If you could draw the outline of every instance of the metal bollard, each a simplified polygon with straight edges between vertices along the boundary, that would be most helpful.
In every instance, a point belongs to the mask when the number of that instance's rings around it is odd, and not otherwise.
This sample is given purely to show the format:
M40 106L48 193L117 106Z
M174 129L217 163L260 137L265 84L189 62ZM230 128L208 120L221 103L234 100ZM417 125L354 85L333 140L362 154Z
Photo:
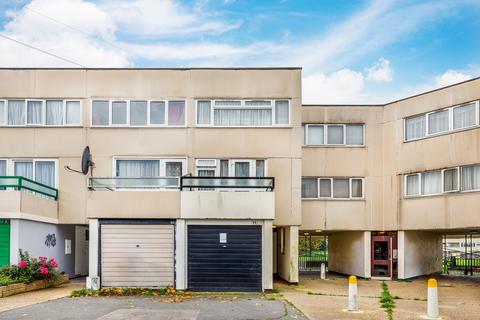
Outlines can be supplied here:
M439 318L438 292L437 283L436 279L432 278L428 280L428 288L427 309L427 316L430 318Z
M358 299L357 278L354 276L350 276L349 279L349 285L348 306L348 311L353 312L357 312L358 310Z
M326 278L325 273L326 270L325 265L323 262L321 265L321 279L325 279Z

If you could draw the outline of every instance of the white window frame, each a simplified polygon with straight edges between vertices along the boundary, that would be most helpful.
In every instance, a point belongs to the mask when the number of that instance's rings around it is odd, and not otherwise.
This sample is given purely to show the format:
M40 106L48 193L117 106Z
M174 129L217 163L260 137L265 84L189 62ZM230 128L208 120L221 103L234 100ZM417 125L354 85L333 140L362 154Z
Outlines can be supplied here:
M342 201L346 201L365 200L365 177L302 177L302 179L317 179L317 196L313 198L309 197L309 198L302 197L301 200L323 200ZM348 179L348 194L349 194L347 198L337 198L333 197L333 179ZM330 197L320 197L320 180L330 180ZM362 197L352 197L352 180L361 180L362 186Z
M90 100L90 127L95 128L106 128L110 127L114 128L118 127L125 128L144 128L148 127L157 128L183 128L187 126L188 112L188 102L185 98L159 99L148 99L136 98L132 99L116 98L95 98ZM130 108L132 101L147 101L147 121L146 125L131 125ZM93 125L93 101L108 101L108 124L104 125ZM168 119L170 104L171 101L180 101L184 102L184 123L180 125L171 125L168 123ZM113 102L127 102L127 124L112 124L113 113L112 110ZM165 124L151 124L150 117L151 106L151 102L165 102Z
M245 159L227 159L219 158L221 159L203 158L197 158L195 161L195 168L197 173L199 171L196 169L211 169L215 168L215 176L219 176L220 172L221 160L228 160L228 177L235 177L235 162L248 162L249 164L250 177L252 178L256 177L256 161L260 160L264 160L264 176L268 178L268 163L267 159L263 158L249 159L251 158ZM215 166L198 165L199 160L215 160Z
M72 127L77 127L82 126L83 122L83 111L82 100L76 99L65 99L63 103L64 104L63 109L64 109L63 114L63 126ZM79 102L79 123L75 124L67 124L67 102ZM45 108L45 113L46 111L46 106Z
M112 177L116 177L117 165L117 160L154 160L159 161L159 177L165 177L166 167L166 162L182 162L182 175L185 175L187 171L187 158L183 157L153 157L131 156L115 156L111 159L113 160L112 169Z
M45 126L46 124L46 100L36 99L26 99L25 102L25 125L31 127ZM36 124L28 123L28 102L41 102L41 122L38 124Z
M303 124L304 128L305 140L304 146L323 147L336 147L340 146L349 147L366 147L366 140L365 133L366 131L364 123L337 123L339 124L334 123L322 124L308 123L310 124ZM357 145L347 144L347 140L346 129L348 125L362 125L362 137L363 142L361 145ZM323 144L310 144L308 140L308 131L310 126L323 126L324 130ZM343 126L343 144L328 144L328 126Z
M460 171L460 167L451 167L453 168L449 168L443 169L441 171L442 189L442 193L448 193L459 192L460 190L460 177L461 173ZM455 190L445 190L444 179L444 172L446 171L455 170L453 169L457 170L457 189Z
M50 162L54 162L55 182L55 186L52 187L58 189L59 181L58 163L58 159L50 158L12 158L10 159L1 159L3 160L7 160L7 175L11 175L11 176L15 175L14 166L15 162L32 162L33 169L32 170L32 178L31 180L35 181L36 162L44 162L48 161Z
M480 101L476 100L460 104L431 111L408 116L403 119L404 123L403 127L404 131L404 142L409 142L447 134L466 130L480 126L480 121L479 117L480 113ZM456 129L453 128L453 109L470 104L474 102L475 108L475 124L470 126ZM431 134L429 132L429 123L428 119L429 115L438 112L443 111L448 110L449 119L448 124L448 130ZM410 118L416 117L422 115L424 116L425 124L425 129L424 136L417 138L407 140L407 134L406 121Z
M227 128L256 128L285 127L291 127L291 115L292 117L291 99L279 99L260 99L262 98L254 99L208 99L210 98L200 99L200 98L195 100L195 125L198 127L204 127ZM222 126L214 124L214 109L247 109L251 108L244 105L248 101L270 101L270 106L255 107L255 109L268 109L272 110L271 125L249 125L241 126L243 125ZM275 101L288 101L288 106L289 120L287 124L275 124L276 113ZM198 101L210 101L210 124L198 124ZM229 106L215 107L215 103L222 101L236 101L240 102L240 106Z
M3 116L4 122L2 123L0 123L0 127L8 126L8 110L7 99L0 99L0 102L3 102L4 108L4 118Z
M7 176L11 175L9 173L9 159L5 158L0 158L0 161L5 161L6 163L6 170L5 175ZM0 176L2 176L1 173Z
M421 174L419 173L413 173L409 174L405 174L403 180L404 197L409 197L407 198L414 197L418 197L422 195L421 188ZM407 194L407 178L408 176L412 176L414 175L418 176L418 187L417 185L418 190L418 194L410 195Z

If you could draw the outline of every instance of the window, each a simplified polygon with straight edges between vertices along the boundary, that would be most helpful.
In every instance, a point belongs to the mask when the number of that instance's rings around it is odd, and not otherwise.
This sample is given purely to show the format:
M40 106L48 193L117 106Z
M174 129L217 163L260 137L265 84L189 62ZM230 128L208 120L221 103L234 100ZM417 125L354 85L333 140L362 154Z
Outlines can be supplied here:
M322 125L309 125L308 128L308 136L307 138L308 144L315 145L320 145L324 144L324 137L325 135L324 130L324 126Z
M43 119L44 117L44 109L43 101L39 100L27 100L27 124L30 125L42 125L44 121Z
M6 176L7 174L7 160L0 159L0 177L2 176ZM0 190L4 190L7 188L3 187L0 187Z
M428 136L471 127L476 126L479 124L478 114L479 102L475 101L463 105L446 108L441 110L415 116L409 117L405 119L405 141L408 141L422 138Z
M466 166L461 168L461 190L464 191L479 190L480 188L480 165L475 165L471 166Z
M185 101L169 101L168 104L168 125L177 126L186 124L185 123Z
M267 173L267 169L266 160L260 159L256 160L246 159L235 159L229 160L221 159L223 160L213 159L196 159L196 165L198 175L201 171L199 170L205 170L210 172L208 174L213 171L215 176L226 177L265 177ZM204 171L201 173L205 173Z
M346 144L349 145L362 145L364 144L363 139L363 125L346 125Z
M431 172L427 172L421 173L421 189L422 195L425 195L438 194L442 192L442 172L440 171L429 171Z
M349 196L349 180L347 179L333 179L333 198L348 198Z
M458 190L458 168L453 168L451 169L447 169L443 171L443 192L459 191Z
M411 175L407 175L405 179L405 194L408 196L420 195L419 183L420 181L420 177L418 174L415 174Z
M364 178L321 178L302 178L302 198L338 199L363 199L364 195L363 191L364 185Z
M46 124L48 125L52 125L56 126L63 125L63 101L61 100L47 100L46 103Z
M66 101L65 110L66 125L80 125L81 123L81 112L80 101Z
M8 125L24 125L25 123L25 100L8 100Z
M112 125L126 125L127 123L127 101L112 101Z
M34 159L30 160L13 160L13 176L21 176L51 187L56 187L57 183L56 178L57 173L56 162L55 160L41 159Z
M306 124L302 126L304 139L303 142L306 145L335 145L358 146L364 146L364 124Z
M476 103L470 103L465 105L453 108L453 129L458 129L465 128L473 126L477 124L476 108Z
M317 198L318 196L318 183L316 178L303 178L302 181L302 185L301 192L302 198Z
M115 159L115 176L120 177L176 177L185 174L186 166L186 159L125 159Z
M0 125L4 125L6 124L7 114L7 110L6 101L4 100L0 100Z
M92 101L92 125L97 126L107 126L109 123L109 101L103 100L94 100L96 101Z
M320 183L320 198L330 198L332 195L332 180L330 179L319 179Z
M421 116L416 116L405 119L405 140L407 141L417 139L424 137L425 137L426 133L426 120L425 115L419 115Z
M290 124L290 117L289 100L198 100L196 106L196 119L197 125L210 126L241 126L250 127L263 126L286 125Z
M144 100L92 100L92 126L156 126L185 126L185 119L186 105L184 100L154 100L150 101Z
M406 174L404 177L404 193L406 197L415 196L425 196L445 193L480 190L480 164L449 168L441 170L436 170L410 174Z
M150 104L150 123L156 125L161 125L165 124L165 101L152 101Z
M447 109L448 110L443 110L431 113L428 114L428 134L433 134L448 131L449 127L449 110Z
M130 101L130 124L134 126L146 126L148 122L148 106L147 101Z

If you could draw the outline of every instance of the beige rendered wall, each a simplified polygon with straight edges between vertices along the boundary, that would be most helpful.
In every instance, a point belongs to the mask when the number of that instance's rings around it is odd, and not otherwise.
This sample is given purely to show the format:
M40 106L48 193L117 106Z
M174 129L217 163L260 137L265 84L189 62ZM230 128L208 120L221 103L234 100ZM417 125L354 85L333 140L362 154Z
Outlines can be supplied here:
M442 238L441 234L431 232L413 231L398 231L398 279L406 279L422 275L430 274L442 271Z
M277 275L283 279L291 283L298 283L298 238L299 230L298 226L294 226L290 227L285 227L279 228L277 236L277 241L278 251L277 258ZM283 229L285 233L284 239L285 239L284 245L285 249L283 253L281 251L281 229Z
M83 127L71 128L0 128L0 157L15 158L47 157L59 159L59 218L61 223L86 223L86 217L126 217L125 209L145 200L144 209L138 211L141 215L151 217L153 211L158 209L158 201L151 200L152 194L138 196L138 201L126 194L108 195L103 191L97 195L87 190L85 177L62 169L66 165L79 169L81 152L86 145L90 146L95 164L94 176L112 176L113 156L183 157L187 159L189 172L193 172L195 158L260 158L267 159L268 173L276 178L275 199L276 208L274 224L279 225L299 225L301 218L300 188L301 184L301 69L153 69L143 70L137 69L120 70L112 69L0 69L0 98L65 98L81 100L83 113ZM291 99L291 126L284 128L195 128L195 100L201 98L242 98ZM186 100L187 110L186 115L187 123L186 128L89 128L90 102L96 98L149 99L158 98ZM177 203L161 210L161 216L178 217ZM102 197L109 203L102 205ZM172 209L168 213L162 210Z
M56 201L42 196L38 196L29 192L21 191L7 191L9 190L0 192L0 218L18 218L54 223L58 223L58 205Z
M411 199L403 199L403 183L402 174L471 164L480 163L480 129L476 128L437 136L409 142L403 142L404 136L404 118L409 116L431 111L480 99L480 79L478 79L388 104L384 107L383 144L383 210L386 214L385 228L393 230L398 229L408 230L425 229L457 229L473 227L480 227L480 222L477 209L480 202L480 192L460 193Z
M358 200L316 200L306 199L302 200L302 230L309 230L321 229L326 230L362 230L383 229L384 215L382 211L382 127L383 107L378 106L302 106L302 124L332 124L337 123L344 124L352 123L365 125L365 146L361 147L329 146L302 146L302 177L365 177L364 199Z
M328 239L329 267L328 265L329 271L332 271L348 275L353 275L365 278L370 278L370 250L371 236L370 232L353 231L351 232L336 232L331 234Z

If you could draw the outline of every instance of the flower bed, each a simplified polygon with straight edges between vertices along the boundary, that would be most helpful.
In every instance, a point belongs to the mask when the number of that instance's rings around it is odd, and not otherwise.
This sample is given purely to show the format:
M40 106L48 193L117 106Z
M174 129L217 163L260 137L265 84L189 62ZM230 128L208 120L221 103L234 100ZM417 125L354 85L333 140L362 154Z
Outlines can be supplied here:
M6 266L0 270L0 297L4 297L19 293L31 291L53 286L63 283L68 282L68 276L62 275L57 271L58 265L55 259L41 256L37 258L31 258L28 252L20 251L20 255L21 261L16 265Z
M0 287L0 298L1 298L21 293L52 287L65 283L69 281L68 275L60 275L54 279L39 280L29 283L18 283Z

